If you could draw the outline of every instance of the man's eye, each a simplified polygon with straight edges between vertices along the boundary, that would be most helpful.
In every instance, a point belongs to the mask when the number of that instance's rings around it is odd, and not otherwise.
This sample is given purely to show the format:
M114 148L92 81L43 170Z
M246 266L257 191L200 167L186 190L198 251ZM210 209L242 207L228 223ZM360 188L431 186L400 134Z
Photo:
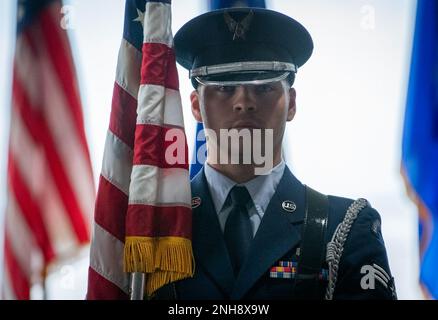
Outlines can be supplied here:
M230 93L234 92L235 88L234 86L217 86L216 90L220 92L229 93Z
M269 92L273 90L273 86L268 84L263 84L265 85L256 85L255 88L256 92L263 93Z

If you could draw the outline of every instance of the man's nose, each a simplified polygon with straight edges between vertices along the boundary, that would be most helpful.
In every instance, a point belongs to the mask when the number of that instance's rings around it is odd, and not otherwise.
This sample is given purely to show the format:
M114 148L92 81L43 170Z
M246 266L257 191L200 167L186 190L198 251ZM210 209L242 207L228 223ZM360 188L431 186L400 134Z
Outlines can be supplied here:
M239 86L237 87L236 87L233 99L233 111L238 112L242 112L255 111L256 109L256 103L253 95L251 91L251 89L246 86Z

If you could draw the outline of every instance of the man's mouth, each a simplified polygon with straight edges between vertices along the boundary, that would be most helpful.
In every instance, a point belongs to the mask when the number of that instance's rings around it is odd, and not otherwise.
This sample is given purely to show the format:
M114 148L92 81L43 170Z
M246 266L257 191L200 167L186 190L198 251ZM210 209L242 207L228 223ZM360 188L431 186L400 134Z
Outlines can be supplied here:
M238 129L238 130L247 128L248 129L261 129L261 126L255 122L251 121L237 121L229 128L232 129Z

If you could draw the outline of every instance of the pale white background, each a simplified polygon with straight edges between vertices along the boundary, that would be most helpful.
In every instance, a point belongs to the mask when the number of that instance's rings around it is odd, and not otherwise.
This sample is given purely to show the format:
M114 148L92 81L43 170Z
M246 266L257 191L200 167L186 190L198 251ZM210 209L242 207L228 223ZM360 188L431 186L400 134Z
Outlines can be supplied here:
M285 13L297 19L311 32L315 45L313 56L305 66L299 70L296 83L298 110L296 118L288 126L285 142L285 157L299 179L322 192L354 198L365 196L381 214L383 234L385 239L391 268L396 280L399 299L421 299L418 284L417 218L415 208L407 198L399 172L402 125L416 1L412 0L281 0L267 1L268 7ZM96 183L100 172L104 141L108 123L118 50L122 33L124 0L72 0L67 2L68 24L80 81L87 130ZM9 127L11 61L14 43L14 0L2 0L0 4L0 218L2 222L5 205L6 158ZM89 251L85 248L80 259L62 262L53 268L47 283L49 299L83 299L85 294ZM173 28L174 32L186 21L207 9L206 0L173 0ZM189 146L192 147L194 124L189 109L189 94L191 90L186 71L180 69L181 92L185 111L185 120ZM36 287L32 295L38 299L41 291Z

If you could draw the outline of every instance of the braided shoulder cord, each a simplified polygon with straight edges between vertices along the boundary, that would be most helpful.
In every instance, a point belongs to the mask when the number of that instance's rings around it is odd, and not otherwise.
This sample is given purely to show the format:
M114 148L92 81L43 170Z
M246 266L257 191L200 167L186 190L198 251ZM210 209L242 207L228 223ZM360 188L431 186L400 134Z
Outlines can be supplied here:
M338 274L339 264L342 254L344 247L344 245L350 231L351 227L358 215L368 204L366 199L361 198L354 201L349 207L347 211L344 219L337 227L330 242L327 245L326 262L328 263L329 271L329 282L327 287L325 296L325 300L332 300L336 284Z

